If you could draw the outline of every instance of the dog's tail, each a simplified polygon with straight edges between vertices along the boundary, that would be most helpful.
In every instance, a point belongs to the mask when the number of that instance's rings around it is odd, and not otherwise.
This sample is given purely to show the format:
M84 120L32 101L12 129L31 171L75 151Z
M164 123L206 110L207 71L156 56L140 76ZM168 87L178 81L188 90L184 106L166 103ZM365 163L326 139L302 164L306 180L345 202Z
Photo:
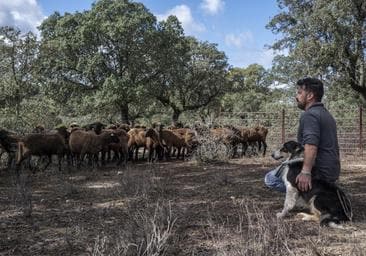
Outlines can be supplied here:
M343 190L338 186L336 186L337 188L337 194L339 201L341 204L343 210L345 214L349 221L352 221L353 217L353 214L351 202L349 198Z

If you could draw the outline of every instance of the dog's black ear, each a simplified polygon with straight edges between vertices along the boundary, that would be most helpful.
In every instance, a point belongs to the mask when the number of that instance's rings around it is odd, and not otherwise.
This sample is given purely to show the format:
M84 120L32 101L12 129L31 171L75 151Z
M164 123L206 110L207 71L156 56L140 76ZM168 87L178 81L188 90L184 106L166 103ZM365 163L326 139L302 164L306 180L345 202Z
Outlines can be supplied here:
M297 151L302 149L302 148L301 144L295 141L289 141L285 143L283 147L285 152L289 153L293 153L297 152Z
M299 152L304 151L304 148L299 142L298 145L296 149L296 152Z

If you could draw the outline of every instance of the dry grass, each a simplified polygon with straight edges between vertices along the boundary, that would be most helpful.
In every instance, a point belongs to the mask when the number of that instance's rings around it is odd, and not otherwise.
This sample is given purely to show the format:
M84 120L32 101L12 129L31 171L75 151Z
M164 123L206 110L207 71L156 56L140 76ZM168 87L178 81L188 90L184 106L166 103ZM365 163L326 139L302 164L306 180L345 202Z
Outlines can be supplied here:
M309 228L309 223L300 227L290 220L278 220L270 209L264 204L258 204L258 202L247 200L237 200L233 199L234 208L236 210L238 221L230 219L226 219L219 222L211 215L215 212L214 208L208 212L208 228L204 231L207 233L208 241L215 249L214 255L223 256L266 256L271 255L275 256L286 255L319 256L334 255L361 256L365 255L365 243L356 235L348 237L345 242L344 237L334 235L335 230L331 230L328 228L321 228L311 223L312 227ZM347 246L343 246L346 241ZM348 233L351 231L343 231ZM231 224L236 223L236 225Z
M169 246L169 240L174 234L174 226L176 219L173 218L170 204L156 203L152 213L145 209L134 213L130 213L131 220L130 221L129 229L123 228L117 237L113 235L104 235L96 237L91 253L91 255L96 256L110 255L127 256L133 255L140 256L160 256L168 255L167 250Z
M236 210L238 222L235 226L230 226L231 220L225 219L222 223L218 223L209 217L209 227L207 230L208 237L214 246L217 255L228 256L241 256L293 255L292 249L290 249L292 241L289 239L288 234L293 233L292 226L284 222L277 220L269 210L261 206L256 203L245 200L233 200L234 207ZM213 209L209 214L215 213Z
M26 170L21 172L20 172L19 176L16 176L13 181L14 183L14 187L16 188L13 195L14 195L14 205L16 205L20 210L23 213L24 217L31 217L32 213L33 206L32 201L32 174L30 171Z
M58 173L56 166L44 172L29 173L23 172L18 182L12 172L0 172L0 255L7 255L190 255L220 255L224 256L261 255L350 255L362 256L366 250L366 217L363 211L366 199L366 172L362 161L343 161L342 183L353 196L354 208L357 222L346 225L356 230L333 230L329 228L320 228L316 223L304 222L295 218L294 214L283 220L276 220L275 213L281 209L285 195L267 189L263 184L263 175L277 163L268 157L253 157L231 160L226 163L197 164L190 162L134 163L121 170L111 166L93 171L87 170Z

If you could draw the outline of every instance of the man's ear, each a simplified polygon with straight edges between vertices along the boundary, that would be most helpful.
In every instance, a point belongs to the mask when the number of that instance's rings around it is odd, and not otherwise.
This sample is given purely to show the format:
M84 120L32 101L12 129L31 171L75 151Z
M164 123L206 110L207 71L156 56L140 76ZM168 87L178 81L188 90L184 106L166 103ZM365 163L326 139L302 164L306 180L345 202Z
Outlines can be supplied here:
M309 93L308 91L306 96L308 100L312 100L314 97L314 93L310 91Z

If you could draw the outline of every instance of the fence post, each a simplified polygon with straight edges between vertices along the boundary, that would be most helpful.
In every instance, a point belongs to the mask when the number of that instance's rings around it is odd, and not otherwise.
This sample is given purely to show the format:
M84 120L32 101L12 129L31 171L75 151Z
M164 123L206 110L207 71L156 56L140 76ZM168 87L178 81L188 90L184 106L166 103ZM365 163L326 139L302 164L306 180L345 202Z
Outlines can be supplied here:
M361 105L359 108L359 146L360 154L363 155L363 109Z
M281 127L282 143L283 145L285 142L285 110L283 107L282 111L281 122L282 120Z

